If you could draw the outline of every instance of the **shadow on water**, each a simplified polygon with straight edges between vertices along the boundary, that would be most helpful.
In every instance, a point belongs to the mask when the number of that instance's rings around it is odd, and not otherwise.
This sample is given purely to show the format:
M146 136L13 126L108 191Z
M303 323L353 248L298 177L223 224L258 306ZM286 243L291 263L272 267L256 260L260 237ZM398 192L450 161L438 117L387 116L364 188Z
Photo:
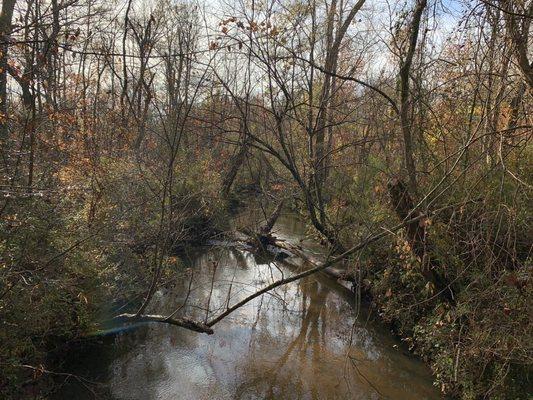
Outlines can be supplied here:
M91 386L98 398L109 399L320 399L439 399L439 395L431 383L432 379L427 367L404 352L401 345L379 324L368 322L364 311L355 319L350 292L335 285L327 278L309 277L303 280L279 287L271 293L255 299L215 326L215 335L208 336L161 324L154 324L121 330L73 351L68 356L69 371L103 383L103 387ZM213 293L209 307L212 316L231 304L274 280L293 273L284 263L255 258L250 252L221 247L200 249L189 257L194 274L191 292L182 313L204 319L209 293ZM153 308L162 313L169 312L185 300L189 282L180 282L170 291L159 294ZM93 399L96 395L75 380L68 380L55 395L55 399ZM277 226L278 234L297 241L303 233L303 226L291 218L283 218ZM217 261L217 268L213 270L213 261Z

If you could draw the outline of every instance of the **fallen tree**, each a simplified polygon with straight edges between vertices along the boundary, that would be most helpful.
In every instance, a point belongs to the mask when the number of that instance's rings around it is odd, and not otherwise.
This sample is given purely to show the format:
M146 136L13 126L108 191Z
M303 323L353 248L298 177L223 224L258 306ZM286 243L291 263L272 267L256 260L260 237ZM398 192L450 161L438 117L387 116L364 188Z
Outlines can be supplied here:
M271 232L275 224L281 213L283 202L280 202L274 211L263 226L261 226L258 233L252 233L252 240L247 243L255 247L260 251L272 252L275 257L295 256L303 260L310 265L318 266L318 261L312 259L306 255L301 246L289 243L274 236ZM355 285L356 281L354 274L349 271L328 267L321 272L336 280L348 281Z
M280 279L266 286L241 300L232 306L228 306L225 311L210 320L203 322L187 318L171 318L159 315L131 314L122 314L115 317L118 320L130 323L133 322L152 322L165 323L185 328L196 332L212 334L214 325L254 299L276 288L326 270L351 256L369 245L402 229L416 222L429 217L429 214L420 213L416 216L408 219L390 228L383 228L381 232L372 235L337 256L330 258L324 262L302 272L298 273L286 278ZM456 207L456 204L435 210L432 214L435 214L452 207Z
M185 328L196 332L203 333L212 334L214 333L212 329L204 323L187 318L171 318L160 315L141 315L125 313L118 315L113 319L116 321L128 323L151 322L155 322L164 323Z

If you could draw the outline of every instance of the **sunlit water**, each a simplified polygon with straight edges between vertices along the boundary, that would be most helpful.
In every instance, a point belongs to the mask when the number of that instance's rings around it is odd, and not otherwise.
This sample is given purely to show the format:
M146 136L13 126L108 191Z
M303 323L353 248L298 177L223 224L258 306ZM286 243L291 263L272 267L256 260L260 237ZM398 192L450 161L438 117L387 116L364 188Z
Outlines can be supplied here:
M402 346L379 324L369 322L364 309L356 316L351 293L324 277L312 277L284 286L249 303L214 326L215 334L210 336L163 324L151 324L124 331L77 354L70 354L75 372L105 384L105 389L96 393L96 398L141 400L160 399L440 399L432 383L431 376L426 366L406 353ZM204 319L209 300L210 316L216 315L242 298L276 279L294 273L295 267L256 258L253 254L225 247L203 248L190 255L186 263L192 271L192 284L187 304L179 314ZM170 312L185 301L189 285L188 279L183 279L180 285L157 293L152 312L163 314ZM95 399L94 386L69 379L55 398L62 399ZM294 218L283 218L276 227L278 235L294 241L303 235L303 227Z

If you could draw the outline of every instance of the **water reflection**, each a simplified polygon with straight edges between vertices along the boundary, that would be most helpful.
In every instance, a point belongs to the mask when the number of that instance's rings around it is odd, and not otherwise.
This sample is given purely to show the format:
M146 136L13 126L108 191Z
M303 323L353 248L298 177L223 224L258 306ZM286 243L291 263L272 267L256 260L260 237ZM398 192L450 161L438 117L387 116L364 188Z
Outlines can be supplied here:
M353 310L342 294L332 289L330 281L310 277L282 287L249 303L215 326L215 335L208 336L165 325L151 325L119 335L113 343L103 346L80 360L80 364L88 366L91 376L103 375L110 391L102 397L116 399L321 399L434 399L440 397L431 384L431 378L426 367L393 347L397 342L378 326L354 319ZM191 254L191 268L194 272L191 290L187 297L189 282L184 280L170 291L160 293L153 307L163 312L171 312L186 300L186 304L178 313L204 318L208 303L210 315L216 314L258 288L293 272L294 267L256 259L252 254L226 248L215 248ZM85 391L72 385L65 388L58 398L93 398ZM287 237L298 228L280 225ZM108 361L99 362L103 354Z
M295 331L286 342L282 353L276 358L265 360L260 355L264 349L261 344L280 339L278 335L267 337L258 335L250 352L249 361L244 370L252 372L243 376L243 381L236 390L236 399L247 398L252 394L265 394L260 398L302 398L308 393L312 399L317 399L322 390L318 379L322 373L321 369L324 367L323 350L326 346L326 324L325 301L329 292L317 282L310 279L299 281L298 285L301 292L301 320L299 330ZM292 371L291 365L296 364L298 371Z

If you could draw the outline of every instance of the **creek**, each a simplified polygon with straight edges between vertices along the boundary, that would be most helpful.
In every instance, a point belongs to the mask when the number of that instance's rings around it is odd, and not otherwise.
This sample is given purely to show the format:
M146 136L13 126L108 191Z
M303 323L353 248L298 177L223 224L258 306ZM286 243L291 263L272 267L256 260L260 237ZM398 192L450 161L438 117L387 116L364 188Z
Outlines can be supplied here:
M144 324L134 328L126 328L68 356L69 369L74 373L105 384L105 394L99 398L136 400L201 399L435 399L442 398L432 384L432 376L427 366L407 352L406 348L382 324L370 320L364 306L356 312L354 293L325 276L313 276L283 286L250 302L214 326L214 335L207 335L160 323ZM294 266L268 259L262 259L249 252L226 246L199 247L183 258L193 278L190 287L188 278L157 294L153 307L161 314L169 313L187 297L187 304L179 313L202 320L205 316L206 303L211 294L209 308L214 315L224 310L230 293L230 305L277 279L294 273ZM304 239L305 227L296 217L283 215L273 229L276 236L301 245L310 254L320 258L322 250L316 243ZM93 399L95 395L76 379L69 379L55 395L56 399Z

